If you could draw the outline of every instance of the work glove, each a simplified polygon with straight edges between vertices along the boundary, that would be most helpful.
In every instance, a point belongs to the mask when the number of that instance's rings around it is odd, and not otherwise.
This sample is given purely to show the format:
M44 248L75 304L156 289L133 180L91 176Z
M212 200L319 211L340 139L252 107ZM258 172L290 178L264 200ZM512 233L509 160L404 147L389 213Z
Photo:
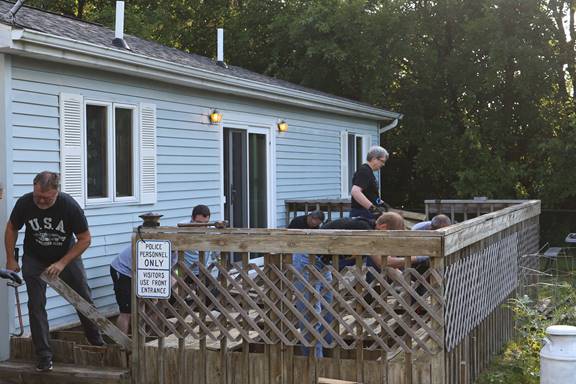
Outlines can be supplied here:
M0 278L8 279L11 280L19 285L23 283L22 279L16 272L9 270L4 269L0 269Z
M391 210L392 207L387 203L380 198L378 197L376 200L375 205L380 208L383 212L387 212Z
M383 208L377 205L372 205L369 210L370 214L372 215L374 219L376 219L385 212L388 211Z

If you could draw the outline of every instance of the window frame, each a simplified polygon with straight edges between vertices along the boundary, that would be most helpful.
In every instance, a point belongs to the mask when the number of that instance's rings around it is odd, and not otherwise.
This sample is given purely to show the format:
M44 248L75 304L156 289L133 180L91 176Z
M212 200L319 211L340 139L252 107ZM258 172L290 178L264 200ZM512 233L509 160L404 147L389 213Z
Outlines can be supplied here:
M343 151L345 146L345 153L341 153L341 166L343 170L341 173L343 178L342 182L344 186L341 194L341 198L351 198L351 187L352 189L351 181L352 177L359 167L357 163L357 140L360 139L362 151L360 165L366 162L366 157L372 141L372 135L368 134L363 134L351 131L345 131L342 133L346 138L346 143L341 145L341 151ZM350 136L353 136L354 142L353 149L354 147L354 154L349 153L350 140ZM355 170L350 170L349 161L352 154L355 165Z
M92 198L88 196L88 140L86 139L84 145L84 157L86 160L84 166L85 206L92 206L113 205L127 203L138 203L140 199L140 187L139 178L140 170L139 153L140 149L139 142L139 109L137 105L125 103L119 103L90 99L85 99L83 105L84 122L83 127L84 134L87 138L87 120L86 115L88 106L101 106L106 108L107 133L106 131L107 147L108 150L106 155L107 163L107 177L108 187L107 189L108 197L100 198ZM116 196L116 142L115 138L116 128L116 109L128 109L132 111L132 144L133 150L132 157L133 168L132 172L133 196L119 197Z

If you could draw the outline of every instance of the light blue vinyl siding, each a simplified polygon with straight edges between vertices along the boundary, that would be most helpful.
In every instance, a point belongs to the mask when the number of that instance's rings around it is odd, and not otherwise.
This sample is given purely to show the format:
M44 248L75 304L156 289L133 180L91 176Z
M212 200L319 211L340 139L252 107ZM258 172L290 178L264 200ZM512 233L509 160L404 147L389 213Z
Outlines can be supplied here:
M93 238L92 245L83 256L88 278L96 304L103 311L116 310L109 272L109 262L129 243L133 228L141 223L138 215L151 211L163 214L162 223L167 226L188 220L193 206L200 203L209 205L214 219L222 219L221 204L221 127L207 123L206 114L214 107L224 114L224 126L234 128L236 124L247 126L270 127L276 141L276 221L275 226L284 226L284 199L335 198L340 197L340 131L347 130L359 134L371 134L373 144L378 142L376 122L285 106L263 101L205 92L128 76L14 57L12 82L13 159L13 200L30 191L32 179L37 172L44 170L59 171L59 93L81 94L87 100L127 104L151 103L157 106L157 162L158 200L155 205L124 204L86 207L85 211ZM54 292L49 290L47 308L52 327L78 321L73 308ZM275 125L279 119L285 119L289 125L289 132L281 134L276 133ZM21 288L23 312L27 314L25 289ZM226 116L234 116L234 123L227 123ZM19 243L24 239L21 233Z

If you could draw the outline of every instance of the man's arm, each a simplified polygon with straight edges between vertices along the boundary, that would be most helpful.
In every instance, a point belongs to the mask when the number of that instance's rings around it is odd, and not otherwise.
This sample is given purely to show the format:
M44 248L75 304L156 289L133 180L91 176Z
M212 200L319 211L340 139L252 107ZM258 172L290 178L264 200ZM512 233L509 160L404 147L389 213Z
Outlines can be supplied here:
M357 202L362 206L367 209L369 209L373 205L370 201L364 194L361 188L362 187L356 186L358 185L353 185L351 191L351 195L354 199Z
M14 256L16 242L18 237L18 230L14 226L11 221L8 221L6 226L5 233L5 239L4 239L6 255L6 269L18 272L21 270Z
M388 256L387 262L387 266L400 269L405 267L405 258L401 257ZM413 256L409 259L411 259L411 263L413 266L419 263L421 263L427 260L428 258L424 256Z
M89 230L85 230L87 231L77 234L76 235L77 241L75 245L59 260L48 267L46 271L50 278L56 278L68 264L77 258L90 246L91 242L91 236Z

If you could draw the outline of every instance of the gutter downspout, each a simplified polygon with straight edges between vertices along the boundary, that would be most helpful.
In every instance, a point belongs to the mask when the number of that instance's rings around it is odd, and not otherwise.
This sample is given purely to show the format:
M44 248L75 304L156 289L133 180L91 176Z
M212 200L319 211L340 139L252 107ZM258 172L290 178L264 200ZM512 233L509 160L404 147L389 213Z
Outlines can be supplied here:
M401 115L400 117L393 120L392 123L389 124L385 126L382 126L379 130L379 134L381 134L394 128L397 126L399 121L402 117Z

